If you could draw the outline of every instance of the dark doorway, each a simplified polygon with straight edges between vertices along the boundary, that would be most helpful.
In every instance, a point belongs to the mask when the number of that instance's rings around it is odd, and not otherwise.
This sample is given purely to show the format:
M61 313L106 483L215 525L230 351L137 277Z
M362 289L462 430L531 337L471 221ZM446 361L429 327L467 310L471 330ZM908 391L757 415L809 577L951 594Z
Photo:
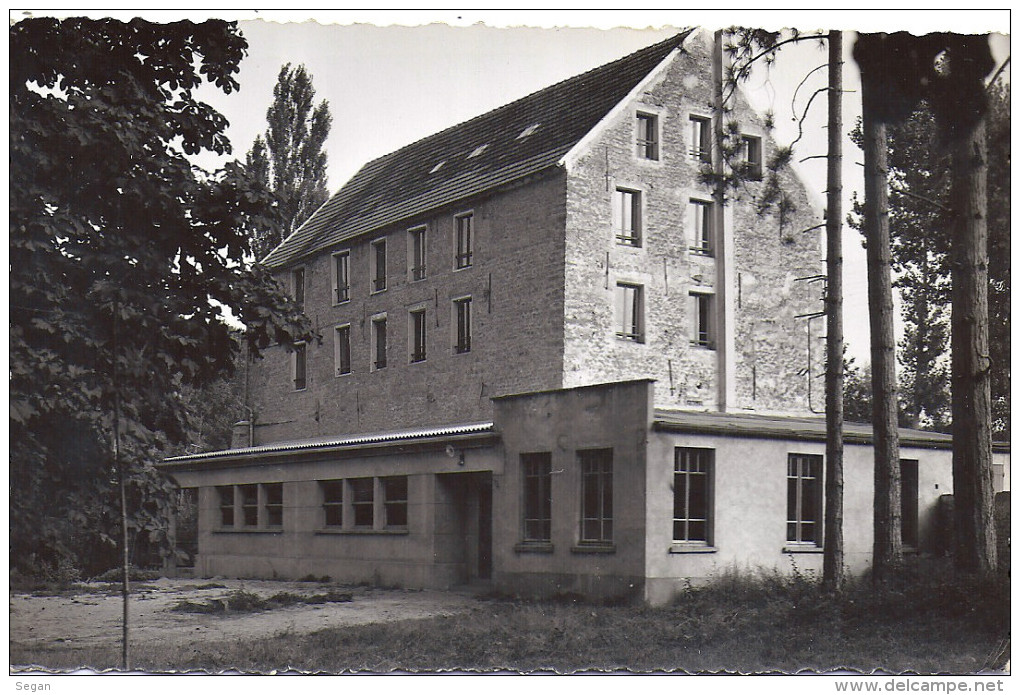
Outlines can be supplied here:
M478 495L478 578L487 580L491 578L492 570L492 495L491 474L483 474L479 476Z

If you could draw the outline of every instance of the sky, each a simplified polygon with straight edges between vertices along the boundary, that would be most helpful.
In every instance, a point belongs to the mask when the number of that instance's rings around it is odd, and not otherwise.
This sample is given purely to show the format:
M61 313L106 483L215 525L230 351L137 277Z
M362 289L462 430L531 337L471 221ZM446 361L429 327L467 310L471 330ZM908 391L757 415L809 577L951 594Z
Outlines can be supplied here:
M329 191L336 192L364 163L416 140L673 35L686 26L700 26L709 31L736 23L770 29L795 27L805 32L822 27L848 31L941 30L1009 34L1009 11L741 11L738 18L732 12L676 10L602 11L371 10L324 12L191 12L144 14L155 20L216 18L237 19L250 47L238 75L241 91L227 96L210 87L201 96L227 117L234 157L243 158L257 134L263 132L276 78L283 63L304 64L312 76L318 100L327 99L334 121L325 147L329 158ZM784 47L770 73L757 72L742 90L757 109L773 109L776 119L775 139L783 145L798 137L791 97L806 73L827 60L822 41ZM858 232L844 226L845 294L845 330L849 352L859 365L869 362L865 259ZM797 160L826 153L826 100L822 93L815 98L795 153L795 165L820 213L824 204L825 159ZM860 114L859 76L851 56L853 33L844 37L844 131L849 131ZM844 137L844 211L849 210L852 193L863 190L860 150ZM799 112L815 90L825 85L826 70L819 70L800 88L795 109ZM999 62L1009 53L1008 38L999 35L992 44ZM226 160L205 156L199 164L214 169Z

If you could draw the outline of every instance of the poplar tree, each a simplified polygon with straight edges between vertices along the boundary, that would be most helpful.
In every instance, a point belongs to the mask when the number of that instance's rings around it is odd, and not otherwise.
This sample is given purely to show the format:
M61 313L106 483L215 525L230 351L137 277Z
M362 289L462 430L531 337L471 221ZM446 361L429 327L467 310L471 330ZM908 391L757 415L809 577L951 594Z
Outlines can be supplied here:
M276 197L276 212L270 223L252 229L252 245L256 259L260 260L310 217L328 198L327 173L327 155L323 148L330 131L332 119L327 101L323 100L316 105L312 77L303 65L294 68L289 64L282 65L274 91L274 100L266 114L268 125L264 135L257 136L247 157L248 170Z

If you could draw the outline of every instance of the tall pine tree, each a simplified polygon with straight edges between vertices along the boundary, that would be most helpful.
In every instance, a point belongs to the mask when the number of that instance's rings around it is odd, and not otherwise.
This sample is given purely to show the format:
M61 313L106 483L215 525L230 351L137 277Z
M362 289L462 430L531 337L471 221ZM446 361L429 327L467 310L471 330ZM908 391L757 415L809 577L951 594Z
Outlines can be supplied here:
M276 216L272 223L252 229L252 246L257 260L261 259L306 220L328 198L327 175L327 156L323 148L330 131L332 119L326 99L314 106L315 92L311 76L302 64L295 69L288 63L281 67L274 93L274 100L267 112L268 127L263 137L258 135L247 157L248 170L277 198Z

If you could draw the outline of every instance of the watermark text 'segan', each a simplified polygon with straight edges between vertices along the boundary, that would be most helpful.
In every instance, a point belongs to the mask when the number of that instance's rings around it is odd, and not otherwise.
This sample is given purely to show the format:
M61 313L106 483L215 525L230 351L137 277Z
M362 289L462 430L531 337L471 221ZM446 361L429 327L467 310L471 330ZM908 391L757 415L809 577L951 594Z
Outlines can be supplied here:
M983 680L967 681L945 680L915 680L907 678L905 679L891 679L884 681L858 679L843 681L838 681L834 683L837 692L897 692L908 693L922 692L945 693L968 693L1003 692L1003 680Z

